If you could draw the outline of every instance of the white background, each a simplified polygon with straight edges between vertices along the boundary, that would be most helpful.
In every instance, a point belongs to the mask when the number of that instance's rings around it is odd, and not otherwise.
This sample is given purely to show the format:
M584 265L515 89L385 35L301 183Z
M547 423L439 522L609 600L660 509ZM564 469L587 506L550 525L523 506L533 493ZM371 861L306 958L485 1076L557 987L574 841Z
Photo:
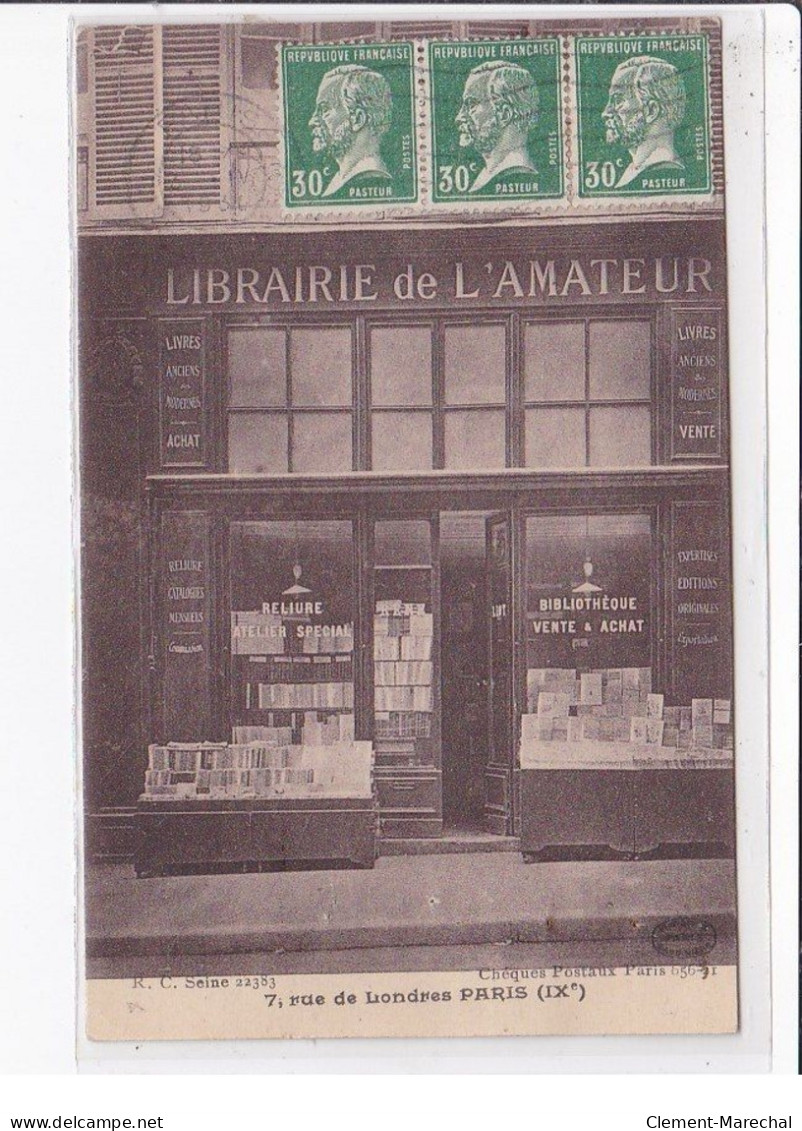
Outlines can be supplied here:
M511 1122L550 1127L646 1127L646 1116L788 1115L793 1109L802 1128L796 1067L797 811L798 442L799 22L795 8L720 8L732 47L725 56L725 79L734 96L726 121L729 264L733 280L730 315L736 503L735 574L741 578L736 635L741 774L738 787L751 838L740 862L741 931L746 945L744 1040L585 1041L311 1042L288 1047L266 1043L103 1050L76 1075L74 796L76 775L73 703L74 606L72 345L71 340L68 65L69 19L143 19L149 9L142 7L0 7L0 321L0 456L3 460L0 651L0 866L3 878L0 995L0 1069L13 1074L0 1084L0 1120L10 1115L165 1115L165 1128L233 1126L324 1118L393 1126L426 1117L451 1124ZM764 710L765 493L764 318L768 319L771 653L772 1016L765 1012L765 869ZM154 15L231 17L236 8L151 8ZM470 1073L475 1077L417 1079L411 1088L376 1073ZM293 1076L249 1077L265 1073L335 1073L310 1088ZM763 153L767 166L768 229L764 244L761 209ZM768 36L765 63L765 124L760 26L765 22ZM723 1078L721 1072L758 1072L770 1063L775 1075ZM579 1070L607 1075L573 1080L550 1074ZM521 7L497 10L499 16L523 18ZM764 252L769 275L768 302L762 284ZM366 18L358 7L348 7L347 18ZM762 1031L772 1025L771 1056ZM359 1081L342 1073L371 1073Z

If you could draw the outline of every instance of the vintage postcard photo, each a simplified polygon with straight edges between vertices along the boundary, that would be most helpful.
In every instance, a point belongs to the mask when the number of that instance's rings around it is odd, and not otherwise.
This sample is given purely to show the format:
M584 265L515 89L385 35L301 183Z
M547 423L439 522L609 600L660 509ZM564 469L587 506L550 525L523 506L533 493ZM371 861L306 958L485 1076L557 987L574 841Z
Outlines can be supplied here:
M84 916L87 1036L94 1041L219 1038L734 1033L739 1026L731 500L721 27L716 17L646 14L560 18L535 8L530 19L402 20L386 10L373 21L79 23L74 36L77 243Z

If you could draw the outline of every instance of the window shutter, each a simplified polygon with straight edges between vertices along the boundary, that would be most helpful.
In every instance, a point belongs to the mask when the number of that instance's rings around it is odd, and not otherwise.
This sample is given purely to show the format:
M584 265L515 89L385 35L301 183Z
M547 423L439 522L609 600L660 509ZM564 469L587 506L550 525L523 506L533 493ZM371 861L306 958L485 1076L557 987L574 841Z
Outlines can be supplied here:
M155 216L161 214L161 95L158 80L160 42L154 28L141 26L109 26L94 29L92 59L92 86L94 98L94 164L93 191L94 211L98 217Z
M164 206L221 205L221 28L213 25L169 25L162 28L164 131Z

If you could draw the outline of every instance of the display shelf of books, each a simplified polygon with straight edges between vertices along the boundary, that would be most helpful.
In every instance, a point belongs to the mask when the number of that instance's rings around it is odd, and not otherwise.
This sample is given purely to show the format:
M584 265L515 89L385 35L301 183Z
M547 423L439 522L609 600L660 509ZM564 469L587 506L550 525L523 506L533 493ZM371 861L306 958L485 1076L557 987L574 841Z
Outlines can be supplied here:
M593 827L606 833L605 845L627 855L643 856L653 852L666 855L725 854L734 833L732 710L730 699L693 698L690 704L666 705L664 695L653 690L651 668L586 670L529 668L527 672L527 712L522 715L519 754L522 777L522 850L543 849L550 835L563 844L587 841ZM712 845L709 830L715 829L720 840Z
M389 836L438 836L441 826L434 657L434 621L431 592L431 569L426 566L395 566L376 566L373 641L374 738L376 757L376 771L382 833Z
M375 606L373 659L374 687L374 718L377 758L387 764L421 765L433 763L432 743L434 706L432 649L433 639L433 618L425 603L390 599L377 601Z
M372 742L354 739L353 625L315 623L316 602L285 601L283 614L268 607L258 611L234 611L231 616L231 659L235 713L230 742L151 744L139 810L147 817L162 816L158 831L148 824L137 865L141 875L188 864L259 866L372 865L375 855L375 815ZM203 833L193 839L180 828L194 815L202 817ZM166 848L167 831L183 849Z

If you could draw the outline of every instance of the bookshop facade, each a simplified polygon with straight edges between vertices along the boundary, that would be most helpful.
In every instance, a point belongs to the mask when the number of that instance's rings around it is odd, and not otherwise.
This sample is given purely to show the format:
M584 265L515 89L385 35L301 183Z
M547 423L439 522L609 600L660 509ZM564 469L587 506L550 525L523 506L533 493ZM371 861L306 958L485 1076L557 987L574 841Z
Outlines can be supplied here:
M514 836L521 823L520 752L527 735L561 750L630 743L672 749L731 750L732 687L724 232L718 219L586 225L295 233L82 238L80 295L95 336L82 343L82 448L86 490L84 541L97 578L107 565L124 591L112 622L108 600L87 606L86 669L107 665L106 702L87 702L87 779L97 812L134 805L140 793L192 802L256 797L276 784L305 804L358 793L360 768L367 760L382 838L436 837L455 829ZM171 761L173 752L206 743L190 771ZM117 539L95 535L92 515L115 516ZM259 755L260 744L283 751L280 765Z

